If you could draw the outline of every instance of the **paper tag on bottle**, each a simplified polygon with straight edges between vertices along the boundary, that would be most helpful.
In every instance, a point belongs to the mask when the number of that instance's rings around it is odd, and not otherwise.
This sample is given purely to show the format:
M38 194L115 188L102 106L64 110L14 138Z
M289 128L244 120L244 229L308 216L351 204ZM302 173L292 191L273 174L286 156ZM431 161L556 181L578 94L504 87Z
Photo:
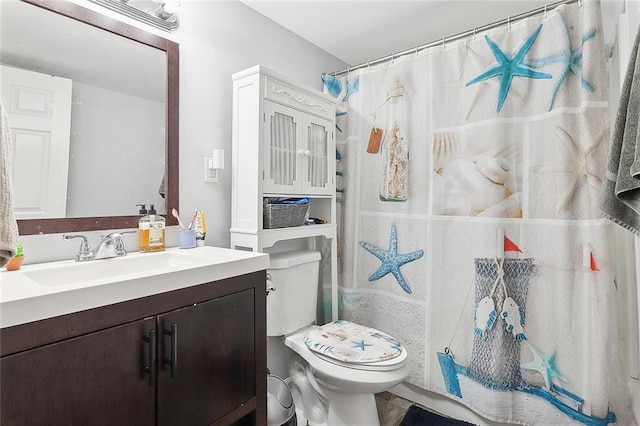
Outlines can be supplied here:
M365 152L372 153L378 153L379 151L381 141L383 132L383 130L379 128L373 127L371 130L367 148Z
M149 226L149 245L154 246L163 245L163 223L151 223Z

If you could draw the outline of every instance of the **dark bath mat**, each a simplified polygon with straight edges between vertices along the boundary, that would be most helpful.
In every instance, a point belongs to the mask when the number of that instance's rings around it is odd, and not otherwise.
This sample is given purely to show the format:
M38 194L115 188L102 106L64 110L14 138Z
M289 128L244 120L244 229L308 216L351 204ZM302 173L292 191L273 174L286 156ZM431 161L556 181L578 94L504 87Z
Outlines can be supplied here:
M424 425L433 426L473 426L473 424L459 420L452 419L441 416L432 412L427 411L417 406L414 405L409 408L402 421L400 426L426 426Z

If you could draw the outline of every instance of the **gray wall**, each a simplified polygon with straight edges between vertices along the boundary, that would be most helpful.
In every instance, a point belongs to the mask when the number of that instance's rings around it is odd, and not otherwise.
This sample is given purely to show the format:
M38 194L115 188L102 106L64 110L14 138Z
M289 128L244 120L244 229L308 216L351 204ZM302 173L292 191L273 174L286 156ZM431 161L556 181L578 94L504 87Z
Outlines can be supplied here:
M342 68L347 65L237 1L186 1L180 8L180 27L174 39L180 43L180 91L180 206L183 216L197 208L205 212L207 223L207 245L229 247L231 184L231 162L232 74L254 65L261 64L295 80L318 89L322 88L321 73ZM213 148L224 148L226 170L222 171L218 184L205 184L203 180L203 157L210 156Z

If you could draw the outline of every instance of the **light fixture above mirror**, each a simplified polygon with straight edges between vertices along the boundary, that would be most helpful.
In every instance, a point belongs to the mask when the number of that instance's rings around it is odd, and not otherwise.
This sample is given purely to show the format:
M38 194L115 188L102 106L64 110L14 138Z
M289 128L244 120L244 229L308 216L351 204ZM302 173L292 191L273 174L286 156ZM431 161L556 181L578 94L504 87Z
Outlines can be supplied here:
M177 14L177 10L180 5L180 0L89 0L95 3L144 23L169 32L173 31L178 28L179 22Z

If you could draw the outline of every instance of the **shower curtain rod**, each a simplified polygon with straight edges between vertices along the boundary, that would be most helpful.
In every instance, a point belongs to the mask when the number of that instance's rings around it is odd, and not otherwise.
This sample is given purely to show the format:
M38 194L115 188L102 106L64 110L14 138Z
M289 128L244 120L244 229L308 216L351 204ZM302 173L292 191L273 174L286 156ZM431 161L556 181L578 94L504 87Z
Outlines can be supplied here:
M370 61L365 62L353 67L348 67L342 70L331 73L326 73L335 76L349 73L356 70L384 63L406 55L417 53L428 48L443 45L447 42L453 41L507 24L508 25L514 22L542 13L552 10L558 6L565 4L571 4L577 2L582 2L582 0L563 0L557 2L548 4L542 7L497 21L492 23L450 36L408 49Z

